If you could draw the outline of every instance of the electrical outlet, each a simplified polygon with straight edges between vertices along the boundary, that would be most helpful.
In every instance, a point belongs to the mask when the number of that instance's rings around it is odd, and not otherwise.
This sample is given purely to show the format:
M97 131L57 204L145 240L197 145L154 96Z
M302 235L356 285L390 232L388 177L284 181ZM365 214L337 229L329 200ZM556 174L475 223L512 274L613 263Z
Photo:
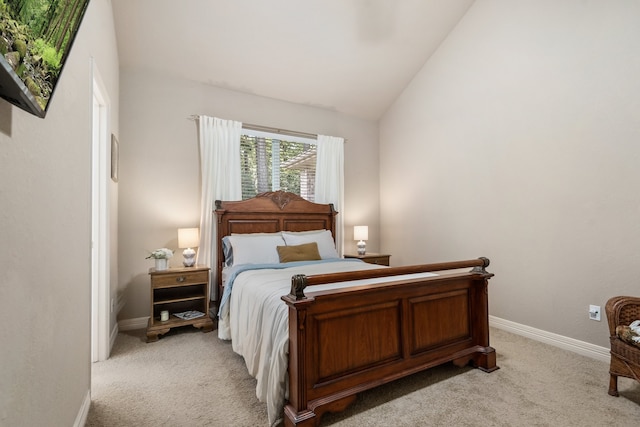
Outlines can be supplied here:
M601 306L591 305L589 307L589 319L591 320L600 321L601 319Z

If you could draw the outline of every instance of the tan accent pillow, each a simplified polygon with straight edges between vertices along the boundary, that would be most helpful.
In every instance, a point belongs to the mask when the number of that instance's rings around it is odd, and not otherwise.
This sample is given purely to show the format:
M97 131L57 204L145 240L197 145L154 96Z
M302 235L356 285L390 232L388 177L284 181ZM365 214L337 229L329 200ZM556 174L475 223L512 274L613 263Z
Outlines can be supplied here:
M318 250L318 246L316 242L315 242L292 246L277 246L278 255L281 263L297 261L317 260L321 260L321 258Z

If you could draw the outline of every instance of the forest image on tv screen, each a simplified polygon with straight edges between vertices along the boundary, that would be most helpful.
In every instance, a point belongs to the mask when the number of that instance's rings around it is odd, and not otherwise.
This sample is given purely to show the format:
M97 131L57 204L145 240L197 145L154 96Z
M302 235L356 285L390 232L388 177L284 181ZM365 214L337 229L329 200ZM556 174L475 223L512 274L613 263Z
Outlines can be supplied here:
M0 60L2 67L12 77L34 106L27 110L43 117L84 14L89 0L0 0ZM11 92L2 88L0 95L24 109L23 103L11 98Z

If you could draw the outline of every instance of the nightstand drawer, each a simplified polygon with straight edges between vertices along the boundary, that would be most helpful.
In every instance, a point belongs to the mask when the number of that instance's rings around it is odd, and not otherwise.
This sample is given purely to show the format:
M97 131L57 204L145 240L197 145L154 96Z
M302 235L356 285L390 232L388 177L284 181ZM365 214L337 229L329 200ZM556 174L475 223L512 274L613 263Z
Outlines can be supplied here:
M158 275L154 277L152 283L154 288L170 287L175 286L181 286L199 283L208 283L208 271L197 271L195 272L182 272Z
M375 264L388 266L389 264L389 256L382 256L378 257L367 257L366 259L362 259L366 262L371 264Z
M344 255L345 258L356 258L361 260L367 263L379 265L384 266L390 266L390 255L386 254L373 253L369 253L364 255L348 254Z

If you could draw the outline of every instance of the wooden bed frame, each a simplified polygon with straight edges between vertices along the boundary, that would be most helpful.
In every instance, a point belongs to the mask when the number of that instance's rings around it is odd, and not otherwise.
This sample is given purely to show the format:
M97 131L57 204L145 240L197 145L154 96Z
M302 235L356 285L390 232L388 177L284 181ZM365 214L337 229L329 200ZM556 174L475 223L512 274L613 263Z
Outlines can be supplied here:
M291 294L281 297L289 308L289 400L285 405L285 425L317 426L323 413L341 411L354 401L357 393L414 373L449 362L461 367L470 363L483 371L491 372L497 369L495 350L489 346L488 301L488 281L493 275L484 269L490 264L487 258L474 260L311 276L298 275L292 278ZM218 266L220 272L223 260L221 238L229 234L327 229L335 233L335 212L333 205L311 203L294 194L278 191L261 194L250 200L235 202L216 201ZM313 292L313 285L336 282L430 271L438 272L438 276L352 287L331 291ZM221 279L218 273L218 299L222 294Z

